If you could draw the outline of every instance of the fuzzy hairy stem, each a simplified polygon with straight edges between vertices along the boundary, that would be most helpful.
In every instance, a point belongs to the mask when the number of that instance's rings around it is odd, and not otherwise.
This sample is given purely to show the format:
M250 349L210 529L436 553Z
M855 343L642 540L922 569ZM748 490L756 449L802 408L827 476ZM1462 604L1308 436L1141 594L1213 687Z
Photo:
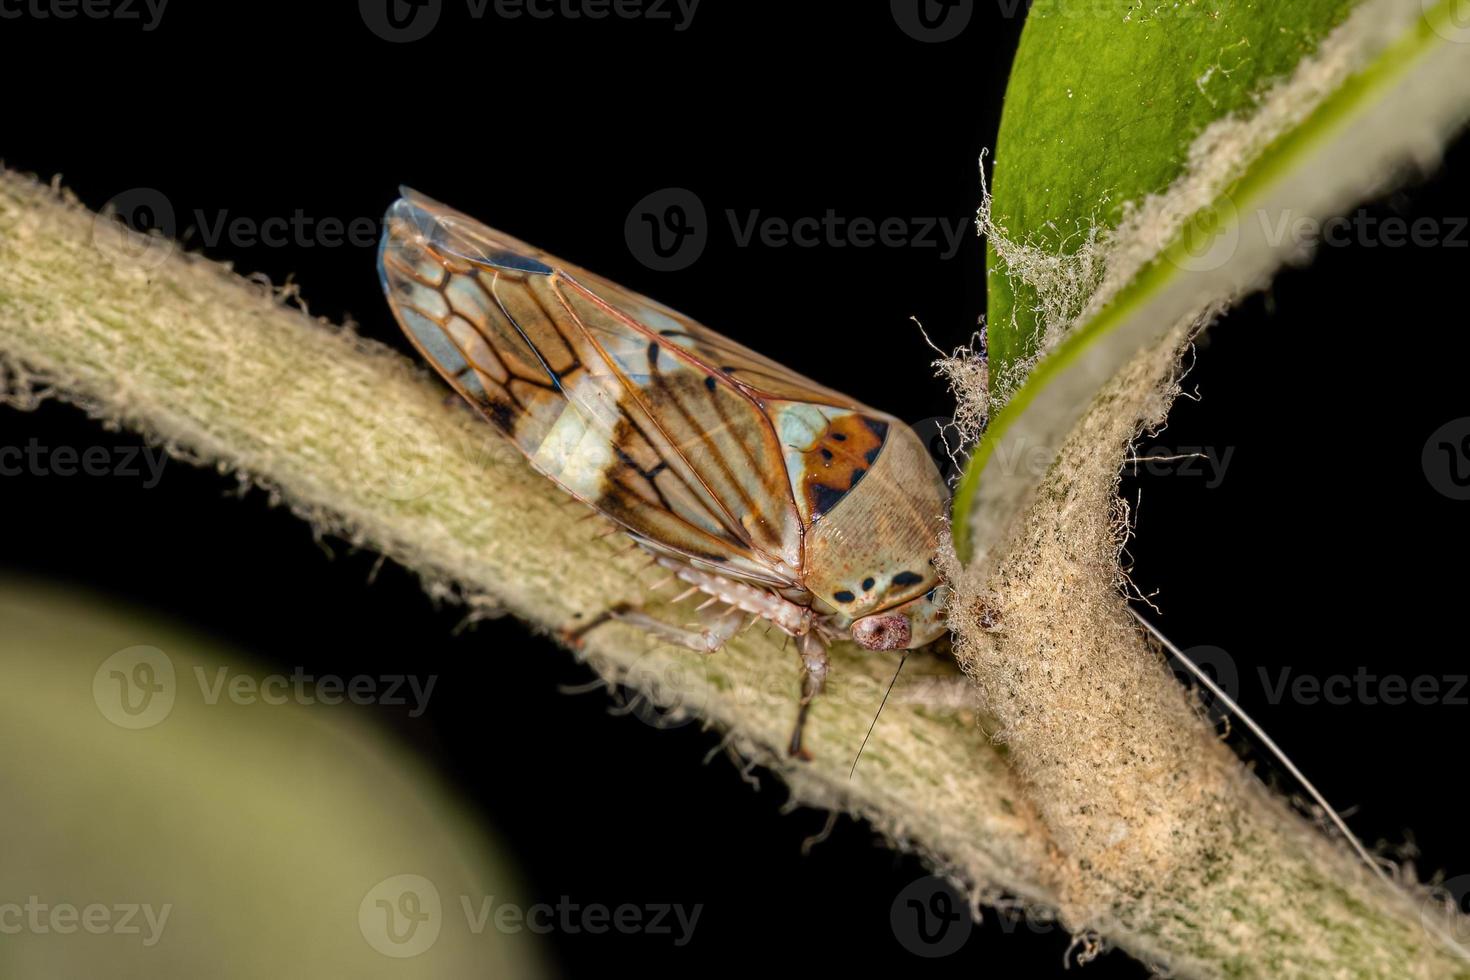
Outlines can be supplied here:
M1140 427L1161 419L1175 393L1176 353L1189 334L1181 327L1117 376L1072 434L1001 556L984 571L957 573L952 617L960 659L977 680L1014 766L1057 846L1062 918L1092 927L1136 953L1190 976L1470 976L1470 966L1449 949L1455 926L1410 883L1390 888L1347 849L1301 818L1246 771L1128 614L1120 589L1119 553L1127 524L1116 494L1121 462Z
M878 704L892 661L841 645L834 649L832 687L814 709L808 738L816 761L792 766L781 755L796 696L794 655L755 629L708 659L657 643L615 624L591 632L582 655L601 673L723 730L735 750L782 773L799 802L853 814L970 887L979 902L1013 896L1035 908L1058 910L1073 927L1103 926L1122 947L1192 974L1454 975L1460 966L1420 928L1418 908L1370 880L1333 846L1259 788L1201 724L1157 660L1122 619L1108 496L1091 491L1076 500L1058 483L1040 497L1016 561L998 563L998 580L968 584L966 595L1008 589L1002 633L968 629L959 646L972 666L988 661L984 692L1007 733L1044 724L1046 736L1015 739L1024 749L1013 767L969 711L942 711L919 704L926 683L955 671L935 658L917 657L886 708L854 779L846 768ZM33 180L0 172L0 365L9 373L0 397L22 408L52 394L267 490L320 530L380 551L421 574L432 589L506 609L544 631L568 628L619 601L639 601L648 578L634 555L615 556L609 543L479 420L445 402L444 389L400 355L290 308L273 292L158 240L142 242ZM1102 427L1073 441L1079 465L1114 469L1086 485L1109 488L1140 407L1110 413L1105 402L1091 417ZM1084 807L1058 780L1084 780L1094 798ZM1151 387L1168 364L1154 359L1140 368ZM1099 678L1094 665L1115 660L1120 673ZM1039 542L1064 553L1037 560ZM1046 569L1075 568L1055 583ZM1092 437L1110 451L1088 453Z
M47 394L75 403L99 419L133 428L184 456L261 486L322 532L380 551L421 575L432 591L507 610L546 633L575 626L616 603L644 601L646 587L664 575L633 554L618 554L620 535L598 537L603 521L578 521L585 514L477 417L445 399L449 389L398 353L286 306L274 292L158 239L141 240L27 178L0 171L0 366L12 374L0 397L22 407ZM783 772L799 801L864 817L896 842L921 851L985 899L1010 894L1039 907L1053 905L1045 833L971 710L944 712L921 705L936 679L958 679L954 665L934 657L911 657L851 781L847 769L893 672L892 658L838 645L828 690L813 708L807 741L816 761L794 767L783 758L797 698L797 658L777 634L752 628L711 658L668 646L616 623L589 632L582 655L602 676L728 732L733 749Z

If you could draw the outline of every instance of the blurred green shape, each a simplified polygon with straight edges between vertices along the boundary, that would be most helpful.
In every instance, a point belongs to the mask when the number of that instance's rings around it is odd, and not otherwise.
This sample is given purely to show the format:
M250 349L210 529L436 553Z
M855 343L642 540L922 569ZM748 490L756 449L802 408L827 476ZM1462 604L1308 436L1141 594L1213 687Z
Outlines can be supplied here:
M34 584L0 580L0 889L0 977L535 977L543 974L535 934L501 930L479 911L515 903L508 860L424 767L350 706L305 705L300 697L233 698L219 678L271 676L222 645L151 617Z

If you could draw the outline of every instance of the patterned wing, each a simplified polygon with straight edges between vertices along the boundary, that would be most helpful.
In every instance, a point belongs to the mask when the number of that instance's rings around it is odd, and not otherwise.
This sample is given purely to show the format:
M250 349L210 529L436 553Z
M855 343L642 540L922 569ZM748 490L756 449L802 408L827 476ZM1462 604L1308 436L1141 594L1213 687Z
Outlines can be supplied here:
M610 307L684 350L699 361L704 370L729 380L760 405L776 429L792 494L804 532L833 509L865 477L888 442L891 426L901 423L893 417L863 405L725 337L658 302L584 270L576 270L578 281L588 283Z
M417 347L452 385L520 448L539 471L634 533L664 548L748 578L787 586L800 581L803 521L787 479L782 438L745 377L781 387L781 394L820 391L824 397L839 397L661 307L407 190L388 212L379 263L383 286L396 316ZM717 351L731 361L728 373L706 362Z

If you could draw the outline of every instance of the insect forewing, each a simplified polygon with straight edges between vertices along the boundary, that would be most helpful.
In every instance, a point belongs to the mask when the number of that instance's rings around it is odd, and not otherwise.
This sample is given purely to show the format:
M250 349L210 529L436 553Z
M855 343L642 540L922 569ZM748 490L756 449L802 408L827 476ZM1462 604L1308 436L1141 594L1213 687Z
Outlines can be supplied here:
M388 212L379 268L391 307L415 344L452 385L516 443L537 469L635 533L681 554L727 567L740 575L786 584L800 568L801 531L774 426L743 385L693 352L693 322L409 191ZM737 370L781 371L777 365L726 341L720 350Z

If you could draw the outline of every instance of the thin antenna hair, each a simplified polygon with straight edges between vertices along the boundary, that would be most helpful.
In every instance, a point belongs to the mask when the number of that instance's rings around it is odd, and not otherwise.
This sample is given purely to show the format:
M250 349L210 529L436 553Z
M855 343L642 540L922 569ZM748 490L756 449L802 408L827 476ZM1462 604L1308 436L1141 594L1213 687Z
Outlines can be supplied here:
M1194 677L1226 706L1270 751L1304 788L1351 845L1363 862L1368 865L1383 882L1393 888L1397 885L1351 831L1343 820L1308 779L1254 720L1196 664L1142 615L1130 607L1129 611L1142 626L1163 645L1165 649L1184 665ZM1454 936L1437 922L1430 921L1427 917L1422 919L1424 926L1461 959L1470 960L1470 951Z
M1365 863L1385 882L1393 884L1384 870L1312 783L1255 721L1212 679L1171 641L1138 612L1130 607L1129 612L1206 688L1259 739L1310 795Z
M890 682L877 711L855 757L849 772L849 781L855 772L855 768L883 710L907 658L908 651L904 651L894 675Z

